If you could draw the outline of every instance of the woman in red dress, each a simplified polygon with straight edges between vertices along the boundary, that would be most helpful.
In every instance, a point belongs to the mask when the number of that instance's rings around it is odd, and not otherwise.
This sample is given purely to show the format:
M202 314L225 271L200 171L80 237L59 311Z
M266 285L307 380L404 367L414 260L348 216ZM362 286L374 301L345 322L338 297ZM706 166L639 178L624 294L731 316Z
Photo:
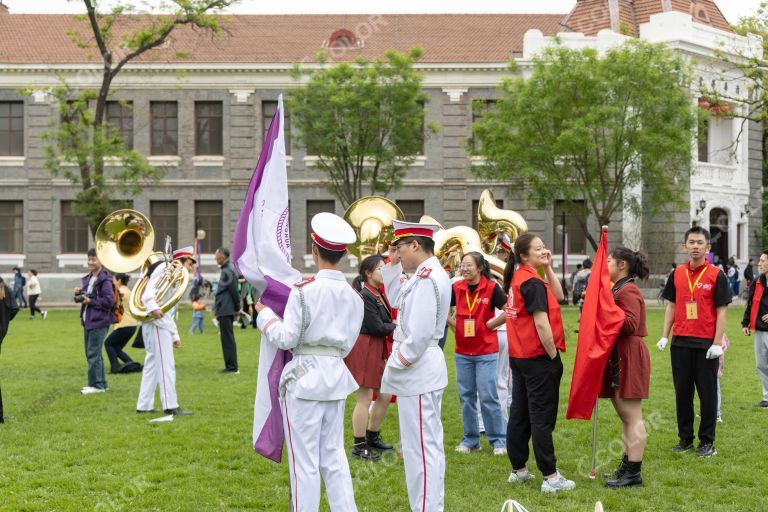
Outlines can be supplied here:
M384 264L383 256L373 255L366 258L361 262L359 274L354 284L364 301L364 317L360 334L353 349L344 360L351 373L360 387L356 392L356 403L352 416L354 443L352 456L366 460L379 460L378 452L393 449L392 445L386 444L380 437L380 427L386 414L391 395L378 393L388 354L386 339L395 329L390 305L384 293L380 291L383 281L381 270ZM369 414L374 391L377 393L377 398Z
M617 470L604 476L609 479L605 486L612 488L639 486L643 484L640 471L646 442L646 433L642 412L642 400L649 397L650 367L649 353L643 337L647 336L645 301L634 279L646 279L650 273L646 255L619 245L608 257L608 268L611 280L614 284L613 291L616 303L624 312L626 316L605 371L601 398L610 398L622 422L622 436L625 454Z

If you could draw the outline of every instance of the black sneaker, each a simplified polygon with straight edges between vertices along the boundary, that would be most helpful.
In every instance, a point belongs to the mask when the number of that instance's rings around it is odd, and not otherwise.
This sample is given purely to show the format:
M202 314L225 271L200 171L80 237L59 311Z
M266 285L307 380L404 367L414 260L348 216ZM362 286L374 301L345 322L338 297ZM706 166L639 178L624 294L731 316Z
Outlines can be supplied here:
M234 374L239 375L240 373L238 368L224 368L226 369L222 369L221 372L222 373Z
M380 455L372 450L366 443L358 443L353 446L351 453L352 456L365 461L369 461L376 462L380 460Z
M393 449L393 446L384 442L380 435L380 432L373 432L369 431L366 435L366 443L369 448L380 451L388 451Z
M757 404L756 403L756 407L761 408L768 408L768 400L763 400Z
M192 415L193 413L192 411L181 409L183 408L178 407L177 408L164 410L164 413L168 415L172 415L176 416L177 415L181 416L186 415Z
M608 488L617 489L621 488L632 487L643 487L643 482L640 472L634 473L625 472L622 476L617 479L608 481L604 484Z
M672 448L672 451L676 453L681 453L689 451L693 449L694 447L693 442L689 441L682 441L682 439L679 443Z
M713 443L700 443L699 447L696 450L696 455L700 457L708 458L713 456L717 454L716 450Z
M616 470L612 472L602 474L601 477L606 480L611 481L618 480L623 477L627 470L626 466L626 462L623 458L619 464Z

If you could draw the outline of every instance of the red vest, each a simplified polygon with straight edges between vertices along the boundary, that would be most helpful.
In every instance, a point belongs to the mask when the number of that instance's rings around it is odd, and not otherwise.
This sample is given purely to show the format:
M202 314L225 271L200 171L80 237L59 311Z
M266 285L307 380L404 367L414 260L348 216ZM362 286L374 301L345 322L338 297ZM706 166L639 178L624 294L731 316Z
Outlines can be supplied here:
M509 349L510 357L525 359L547 355L546 351L542 345L532 315L527 312L520 289L523 284L532 279L538 279L545 284L547 292L548 316L556 348L562 352L566 351L565 339L560 307L549 286L533 268L527 265L520 265L514 274L506 308L505 308Z
M757 316L759 311L761 301L764 288L761 282L760 275L755 280L755 287L751 305L750 314L750 328L753 332L755 329Z
M473 356L499 353L498 336L495 330L489 330L485 324L496 316L495 309L490 307L494 289L497 283L482 276L474 293L469 293L469 285L467 281L462 279L453 284L453 289L456 302L456 345L455 352L462 355ZM464 337L464 321L470 318L475 320L475 337ZM471 313L468 305L473 306ZM466 297L469 296L469 305Z
M675 313L673 332L674 336L691 337L713 340L715 336L717 315L714 303L714 295L716 283L720 271L717 267L708 264L698 267L692 272L689 263L676 267L674 274L674 283L676 292ZM693 300L697 303L696 310L698 318L694 320L687 320L687 304ZM689 286L694 286L693 296L692 298Z

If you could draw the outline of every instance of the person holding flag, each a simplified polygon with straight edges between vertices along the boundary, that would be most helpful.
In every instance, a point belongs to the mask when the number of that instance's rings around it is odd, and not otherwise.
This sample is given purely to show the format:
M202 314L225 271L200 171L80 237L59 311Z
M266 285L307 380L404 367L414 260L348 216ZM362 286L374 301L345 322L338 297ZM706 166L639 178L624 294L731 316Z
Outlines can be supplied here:
M711 249L709 231L699 226L694 226L685 233L684 248L691 260L687 264L677 266L672 279L667 280L663 296L669 303L666 308L662 337L656 345L662 352L669 343L668 336L674 331L671 352L672 374L675 392L679 442L671 449L678 454L693 449L694 404L694 386L699 395L701 420L698 433L700 443L695 453L701 457L711 457L717 453L714 445L716 430L717 406L717 376L720 358L723 354L722 342L727 318L727 307L732 300L727 278L723 272L706 261L706 254Z
M650 273L647 258L644 253L620 246L615 248L606 259L616 305L623 310L625 317L611 353L610 362L605 368L601 398L610 398L617 413L622 422L622 439L624 446L624 456L617 470L607 475L606 486L610 488L642 486L641 467L646 441L646 431L643 419L641 400L649 398L650 357L644 338L647 334L645 300L639 288L635 283L635 279L646 279Z
M762 383L762 399L756 406L760 408L768 408L768 293L764 292L768 286L765 279L768 274L768 251L763 251L758 262L758 270L759 274L756 279L752 280L747 297L747 303L742 323L743 332L747 337L754 332L754 345L756 364Z
M364 314L364 305L361 297L347 282L342 272L337 268L349 245L357 239L352 227L335 214L323 212L312 217L312 257L319 271L315 276L295 284L289 295L282 320L271 308L258 301L255 308L258 313L257 324L262 333L262 340L282 350L292 350L293 358L283 369L279 385L285 436L289 452L292 512L313 512L319 510L321 474L325 484L331 511L346 512L356 511L351 475L344 447L344 412L347 396L359 388L343 360L353 348L360 332Z
M509 483L522 483L535 478L525 466L529 457L528 442L532 439L537 466L545 478L541 485L541 492L553 493L575 489L575 483L565 478L557 469L555 452L552 437L557 418L559 402L559 389L564 367L559 353L566 350L560 303L564 297L561 283L553 271L551 253L538 235L528 232L517 238L514 245L514 257L510 257L504 272L504 288L508 290L508 301L505 310L509 342L510 364L512 375L512 399L507 430L507 451L513 469L508 479ZM546 281L538 274L542 269L546 273Z
M445 458L441 417L441 403L444 390L448 383L445 359L438 342L443 336L451 300L451 284L448 276L434 253L434 232L441 228L434 224L415 223L393 220L396 242L389 247L390 263L381 268L385 290L392 306L398 308L398 320L394 335L393 351L386 364L380 390L384 393L397 395L399 422L407 488L411 511L435 512L444 510ZM403 268L415 271L409 279L403 278Z

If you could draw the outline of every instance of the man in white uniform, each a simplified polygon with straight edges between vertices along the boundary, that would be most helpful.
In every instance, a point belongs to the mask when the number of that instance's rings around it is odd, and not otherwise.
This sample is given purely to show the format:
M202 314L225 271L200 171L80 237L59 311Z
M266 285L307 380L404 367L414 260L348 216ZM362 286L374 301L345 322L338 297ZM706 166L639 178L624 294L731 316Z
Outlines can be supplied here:
M159 388L161 402L164 413L172 415L187 415L193 412L179 408L176 390L176 375L173 349L180 347L180 340L174 318L176 306L164 314L158 305L156 299L157 284L163 278L168 264L160 261L151 271L150 279L140 300L153 319L142 324L142 332L146 353L139 396L137 403L137 413L154 412L155 389ZM173 252L173 260L179 260L191 275L196 262L193 258L193 250L191 246Z
M440 226L434 225L394 221L396 242L390 246L390 263L382 268L385 290L392 306L398 308L398 324L394 334L393 351L386 365L381 384L381 392L395 394L398 398L399 421L406 480L411 511L423 512L444 511L444 492L445 460L441 414L441 399L447 383L447 373L444 354L437 344L443 334L451 301L451 287L449 277L434 254L433 234ZM409 280L401 279L403 268L414 272Z
M364 308L362 299L347 282L337 265L346 252L347 245L357 240L354 231L342 218L330 213L320 213L312 218L312 256L319 271L315 276L294 285L290 293L282 320L269 308L258 302L255 307L258 313L257 324L262 333L262 342L268 342L283 350L292 350L294 358L284 367L280 382L280 398L288 457L291 488L291 512L316 512L319 507L321 474L324 481L330 508L333 512L356 512L351 475L344 447L344 414L346 398L359 387L343 361L352 349L360 332Z

